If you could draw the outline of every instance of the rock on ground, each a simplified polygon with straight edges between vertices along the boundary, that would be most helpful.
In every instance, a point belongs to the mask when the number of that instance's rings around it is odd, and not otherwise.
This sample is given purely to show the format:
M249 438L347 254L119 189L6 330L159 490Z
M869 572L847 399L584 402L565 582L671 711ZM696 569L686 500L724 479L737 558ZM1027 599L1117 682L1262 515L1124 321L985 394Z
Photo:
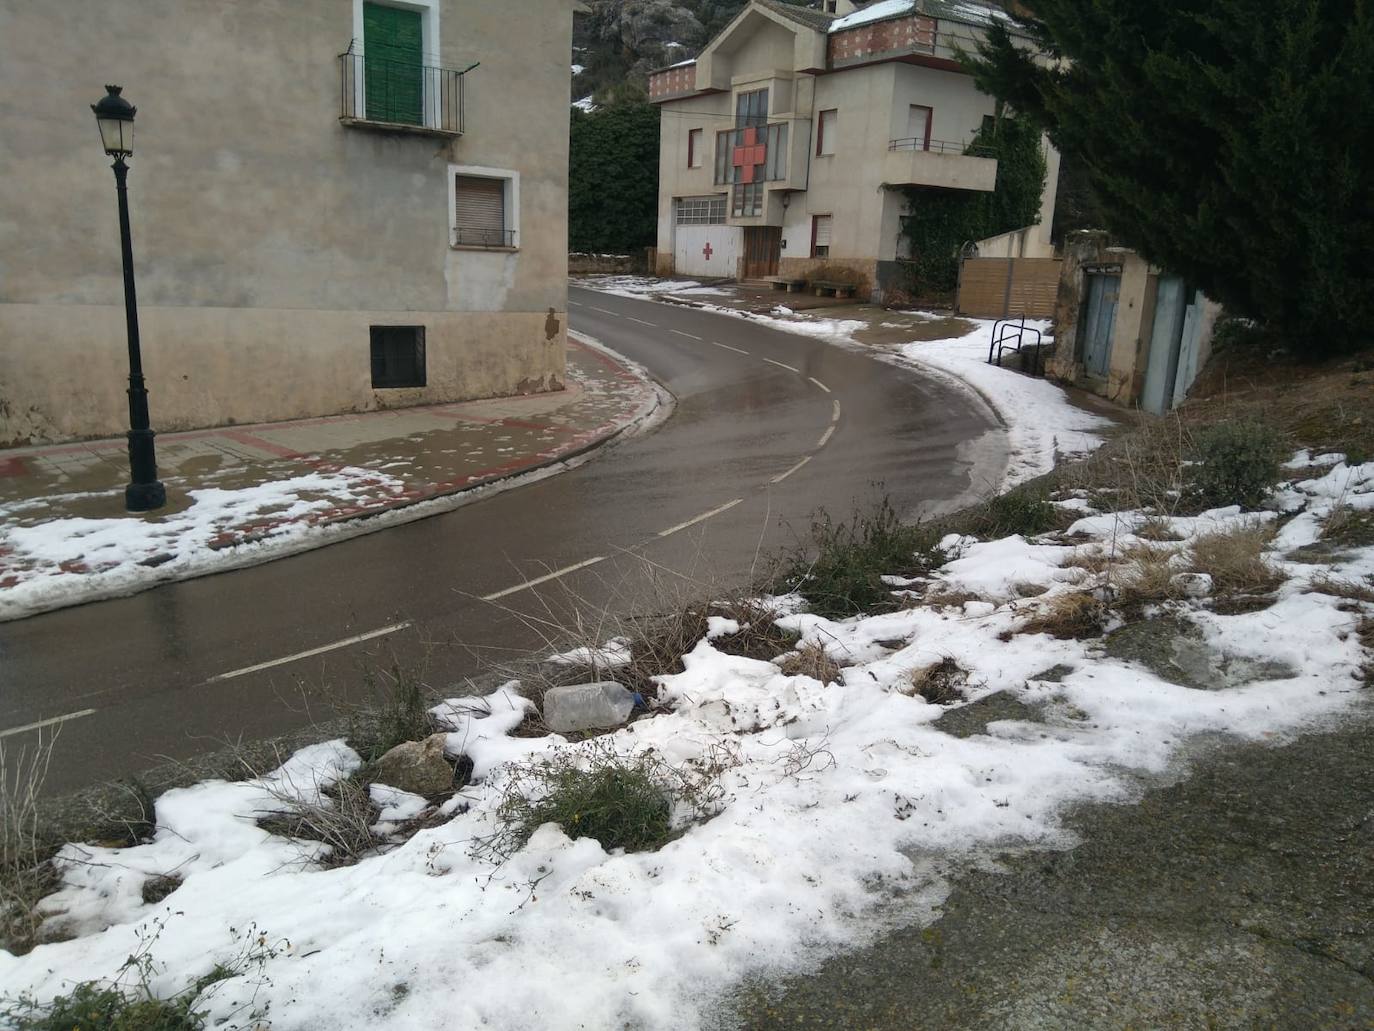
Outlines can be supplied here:
M448 734L436 733L420 742L405 742L390 749L377 762L376 781L404 792L430 797L453 789L454 769L444 756L444 747Z

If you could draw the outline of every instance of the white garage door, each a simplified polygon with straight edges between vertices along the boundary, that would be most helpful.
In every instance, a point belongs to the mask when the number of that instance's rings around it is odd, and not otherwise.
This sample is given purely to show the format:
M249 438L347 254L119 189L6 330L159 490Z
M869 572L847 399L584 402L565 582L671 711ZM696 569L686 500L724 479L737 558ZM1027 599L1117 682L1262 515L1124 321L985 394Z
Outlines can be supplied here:
M680 276L732 278L736 275L738 258L740 251L741 228L725 225L679 225L675 227L674 252L674 271Z

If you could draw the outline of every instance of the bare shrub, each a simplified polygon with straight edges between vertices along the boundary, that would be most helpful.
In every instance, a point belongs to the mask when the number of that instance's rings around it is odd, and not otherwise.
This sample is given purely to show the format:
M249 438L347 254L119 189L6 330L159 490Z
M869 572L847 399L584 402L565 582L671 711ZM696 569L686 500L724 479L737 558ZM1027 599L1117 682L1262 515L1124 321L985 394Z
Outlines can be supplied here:
M970 672L958 664L952 657L946 656L938 662L912 671L909 678L914 693L934 704L947 705L966 700L965 690Z
M838 683L841 678L841 666L831 658L821 646L813 643L808 643L782 657L778 664L783 673L790 676L807 676L824 684Z
M326 852L317 861L322 868L333 868L354 865L386 844L371 830L380 815L363 778L357 775L341 779L321 791L317 802L310 797L314 792L301 792L297 785L264 780L264 787L281 810L259 819L259 826L271 833L301 841L317 842L327 846Z
M38 942L43 919L37 912L38 902L57 887L57 877L50 861L53 850L40 836L41 808L39 798L49 767L56 735L45 738L41 736L32 747L7 752L4 739L0 739L0 946L16 954L26 953Z

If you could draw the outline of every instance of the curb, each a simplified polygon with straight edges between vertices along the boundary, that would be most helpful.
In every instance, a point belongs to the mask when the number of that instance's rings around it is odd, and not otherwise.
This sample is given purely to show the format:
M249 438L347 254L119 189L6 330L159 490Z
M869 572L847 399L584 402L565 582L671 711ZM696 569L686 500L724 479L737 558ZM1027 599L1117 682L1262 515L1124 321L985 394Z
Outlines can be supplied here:
M218 556L212 565L180 569L168 575L100 587L76 596L61 596L42 603L7 605L0 595L0 624L70 607L131 596L159 586L257 566L382 530L455 510L473 502L577 468L600 452L624 439L649 431L668 417L675 406L675 398L660 381L639 364L615 352L596 339L570 330L569 334L623 374L647 384L652 396L627 419L569 450L522 467L420 497L397 499L365 510L337 515L308 525L312 532L308 538L277 542L269 530L208 546L208 552Z

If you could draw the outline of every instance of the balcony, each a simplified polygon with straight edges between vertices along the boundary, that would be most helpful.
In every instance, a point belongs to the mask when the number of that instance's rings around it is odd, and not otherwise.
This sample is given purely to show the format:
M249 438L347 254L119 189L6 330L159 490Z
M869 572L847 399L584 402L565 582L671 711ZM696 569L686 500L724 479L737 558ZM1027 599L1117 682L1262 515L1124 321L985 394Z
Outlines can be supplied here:
M349 51L339 55L341 112L340 121L346 126L379 131L398 132L454 138L463 135L465 118L464 95L464 71L393 61L357 53L351 45Z
M935 187L983 192L991 192L995 189L998 163L988 150L954 142L916 138L892 140L885 158L883 180L886 185L901 186Z

